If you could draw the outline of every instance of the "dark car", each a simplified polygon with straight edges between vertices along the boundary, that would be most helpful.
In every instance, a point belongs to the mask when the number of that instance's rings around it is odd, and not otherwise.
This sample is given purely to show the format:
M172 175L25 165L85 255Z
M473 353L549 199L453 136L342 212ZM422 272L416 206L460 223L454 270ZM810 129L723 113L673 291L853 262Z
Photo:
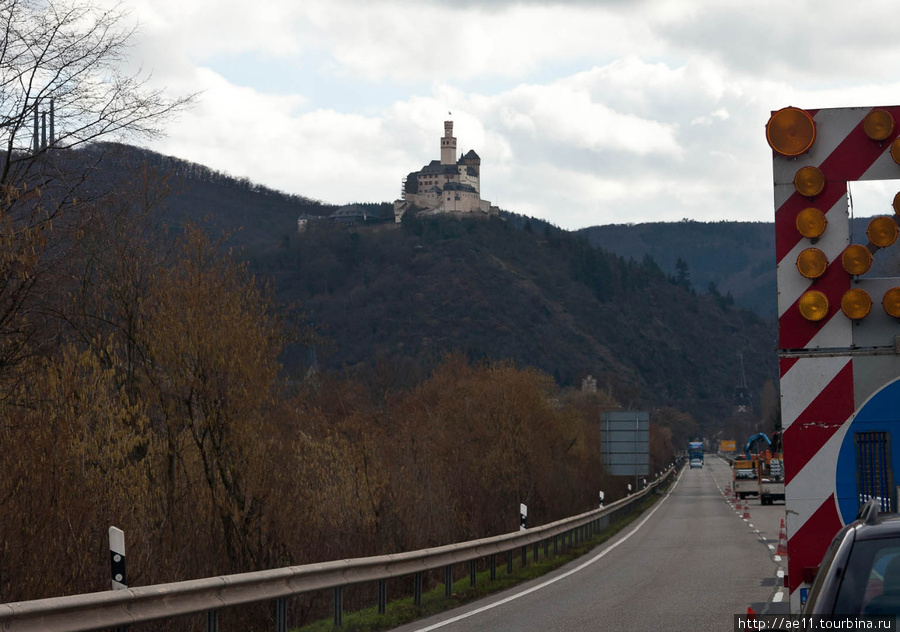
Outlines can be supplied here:
M900 514L879 514L877 502L871 499L861 510L857 520L841 529L831 543L820 565L803 609L803 615L900 615Z

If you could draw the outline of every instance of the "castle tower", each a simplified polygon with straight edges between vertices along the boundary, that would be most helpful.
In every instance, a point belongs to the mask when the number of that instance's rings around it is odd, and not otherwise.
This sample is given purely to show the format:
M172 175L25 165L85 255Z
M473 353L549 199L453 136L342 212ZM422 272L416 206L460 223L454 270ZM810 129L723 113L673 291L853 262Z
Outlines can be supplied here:
M453 121L444 121L445 133L441 140L441 165L452 165L456 164L456 155L457 141L453 134Z

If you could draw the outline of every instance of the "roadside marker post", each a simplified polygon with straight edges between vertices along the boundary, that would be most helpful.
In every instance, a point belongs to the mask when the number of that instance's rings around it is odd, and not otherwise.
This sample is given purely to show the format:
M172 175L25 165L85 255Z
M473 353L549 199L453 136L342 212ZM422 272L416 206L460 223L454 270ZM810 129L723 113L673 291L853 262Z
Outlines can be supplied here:
M111 571L111 587L113 590L128 589L127 581L125 555L125 548L124 531L112 525L109 529L109 540Z

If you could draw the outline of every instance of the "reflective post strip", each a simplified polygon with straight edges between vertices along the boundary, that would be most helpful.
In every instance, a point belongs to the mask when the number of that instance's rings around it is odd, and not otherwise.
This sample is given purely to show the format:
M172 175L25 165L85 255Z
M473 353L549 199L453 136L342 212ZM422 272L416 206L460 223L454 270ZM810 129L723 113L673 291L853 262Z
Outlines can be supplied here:
M126 569L124 532L116 527L112 525L109 529L109 541L111 568L111 588L115 590L127 588L127 580Z

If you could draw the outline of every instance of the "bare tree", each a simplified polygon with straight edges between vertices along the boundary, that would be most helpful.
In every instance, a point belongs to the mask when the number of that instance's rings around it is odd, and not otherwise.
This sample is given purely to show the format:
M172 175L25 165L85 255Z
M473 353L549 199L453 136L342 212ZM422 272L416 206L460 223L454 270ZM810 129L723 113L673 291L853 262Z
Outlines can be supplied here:
M161 91L148 88L148 77L141 73L130 75L122 72L134 31L127 21L127 15L120 6L107 10L82 0L0 0L0 27L4 36L0 46L0 139L6 148L0 184L13 184L33 165L36 158L54 149L69 149L96 140L117 140L158 135L166 118L190 102L191 96L168 100ZM52 108L54 115L53 138L49 137L45 122Z
M91 207L82 203L111 189L91 179L99 173L96 167L105 155L103 141L124 141L157 136L167 118L192 102L192 95L170 99L149 87L147 75L140 71L130 75L123 70L134 29L120 5L106 10L86 0L0 0L0 219L0 398L4 397L23 360L53 334L39 331L41 291L57 286L66 269L63 260L71 231L79 230Z

